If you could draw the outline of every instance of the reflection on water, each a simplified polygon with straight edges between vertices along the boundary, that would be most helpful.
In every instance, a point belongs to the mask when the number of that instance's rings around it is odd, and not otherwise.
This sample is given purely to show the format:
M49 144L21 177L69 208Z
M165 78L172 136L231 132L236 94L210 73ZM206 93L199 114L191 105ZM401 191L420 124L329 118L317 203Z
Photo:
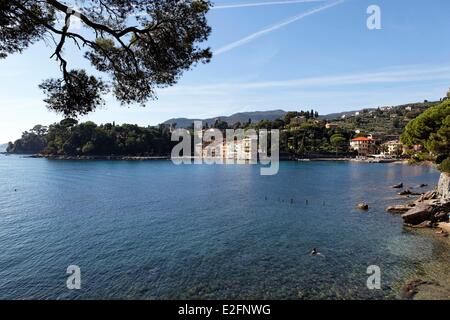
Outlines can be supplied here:
M385 213L385 207L396 202L396 192L388 186L400 182L413 186L422 183L435 184L439 175L428 167L413 167L391 164L370 164L335 162L283 163L277 176L260 176L258 166L174 166L168 161L138 162L104 161L52 161L0 156L0 298L127 298L150 299L184 298L303 299L375 299L398 298L399 289L404 282L415 277L431 278L443 281L448 271L448 240L436 238L432 232L403 229L400 217ZM67 265L80 265L82 274L82 290L69 292L65 286ZM382 271L382 290L368 290L366 286L368 265L379 265ZM354 208L361 201L367 201L371 208L367 213ZM312 258L309 253L314 246L323 254Z

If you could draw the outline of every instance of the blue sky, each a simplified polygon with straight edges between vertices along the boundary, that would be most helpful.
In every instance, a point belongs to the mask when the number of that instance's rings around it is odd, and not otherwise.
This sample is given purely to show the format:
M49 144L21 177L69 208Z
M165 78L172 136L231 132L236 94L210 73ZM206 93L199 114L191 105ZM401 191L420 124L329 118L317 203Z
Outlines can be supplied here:
M450 86L450 21L450 0L330 0L326 1L276 0L215 0L216 8L210 11L208 19L213 31L208 44L216 54L210 64L200 65L184 75L176 86L158 91L159 100L148 103L146 109L138 106L122 107L112 98L107 98L107 107L81 119L98 122L134 123L142 125L156 124L173 117L209 117L245 111L280 109L288 110L317 109L322 114L368 107L397 104L441 98ZM21 54L0 61L0 143L18 138L23 131L38 123L49 124L60 120L61 116L48 112L42 101L43 96L37 86L45 78L59 76L58 65L49 58L53 49L40 42ZM377 4L381 9L382 30L369 30L366 25L368 5ZM71 58L71 67L90 67L74 47L64 53Z

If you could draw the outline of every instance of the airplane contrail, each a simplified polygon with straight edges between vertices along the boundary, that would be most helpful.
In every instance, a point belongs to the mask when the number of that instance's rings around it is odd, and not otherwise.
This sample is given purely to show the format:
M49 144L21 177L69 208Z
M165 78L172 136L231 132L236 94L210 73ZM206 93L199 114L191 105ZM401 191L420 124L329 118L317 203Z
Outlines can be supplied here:
M241 39L224 46L214 51L214 55L219 55L241 46L258 38L268 33L272 32L304 18L327 9L335 6L344 2L346 0L337 0L318 7L312 9L295 16L271 26L265 28Z
M285 5L301 3L319 2L323 2L327 0L292 0L288 1L284 0L286 1L278 1L260 2L250 3L232 4L216 5L211 8L212 10L225 9L243 8L248 7L266 6L273 5Z

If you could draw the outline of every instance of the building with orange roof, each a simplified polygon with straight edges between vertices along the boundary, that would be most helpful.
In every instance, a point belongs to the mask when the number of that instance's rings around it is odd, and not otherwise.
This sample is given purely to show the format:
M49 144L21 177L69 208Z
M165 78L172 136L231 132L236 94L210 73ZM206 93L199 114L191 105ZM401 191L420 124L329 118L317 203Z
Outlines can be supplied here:
M371 136L367 137L359 137L355 138L350 141L350 146L351 150L357 151L359 156L367 156L375 151L375 144L376 140Z

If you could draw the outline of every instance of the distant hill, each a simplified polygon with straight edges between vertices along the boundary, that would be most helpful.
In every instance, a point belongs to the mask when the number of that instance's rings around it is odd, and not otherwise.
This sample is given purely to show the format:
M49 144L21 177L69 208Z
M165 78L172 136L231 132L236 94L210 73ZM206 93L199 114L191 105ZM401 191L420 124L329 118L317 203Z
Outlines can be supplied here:
M403 131L405 127L410 121L429 108L438 104L441 101L425 101L427 102L412 103L396 106L386 106L378 108L369 108L356 111L337 113L332 114L322 117L336 126L347 131L352 131L365 134L371 134L388 139L397 138Z
M175 118L165 121L164 124L172 124L176 123L176 128L185 128L191 126L194 121L202 121L205 125L207 122L209 126L213 125L216 120L224 121L231 125L232 125L238 122L245 123L249 121L250 118L252 122L258 122L262 120L268 120L272 121L284 117L287 111L279 110L273 110L271 111L242 112L240 113L233 114L230 116L220 116L212 118L204 119Z
M0 144L0 152L6 152L6 147L7 149L8 144Z
M370 111L371 110L375 110L375 108L370 108L372 109L363 109L359 110L347 111L337 113L333 113L325 115L321 115L320 118L325 119L332 120L341 118L345 115L346 117L350 117L355 115L356 113L361 112L364 110Z
M431 106L438 104L441 101L423 101L425 102L420 102L404 104L395 106L382 106L378 108L366 108L358 110L338 112L339 113L333 113L325 115L321 115L320 118L325 119L331 120L340 119L344 116L347 118L353 117L357 114L361 114L373 112L379 110L379 109L384 110L391 110L391 112L397 110L404 110L408 108L412 109L416 109L423 110Z
M261 111L237 113L230 116L222 116L206 119L175 118L165 121L164 124L172 124L176 123L176 128L185 128L191 126L194 121L202 121L204 125L206 122L210 126L214 124L216 120L224 121L231 125L235 124L237 122L246 123L251 119L253 123L263 120L268 120L272 121L280 118L284 118L287 112L283 110L272 110L270 111ZM392 112L402 112L406 114L405 109L409 108L409 109L419 111L419 113L430 106L437 104L440 101L424 102L412 103L396 106L386 106L378 108L366 108L358 110L346 111L324 115L320 115L320 119L335 120L343 119L344 114L346 119L352 119L357 115L363 118L363 119L368 117L364 115L375 113L378 110L384 110L389 117ZM406 122L418 115L413 113L409 118L405 117ZM374 119L366 119L368 123L373 123Z

